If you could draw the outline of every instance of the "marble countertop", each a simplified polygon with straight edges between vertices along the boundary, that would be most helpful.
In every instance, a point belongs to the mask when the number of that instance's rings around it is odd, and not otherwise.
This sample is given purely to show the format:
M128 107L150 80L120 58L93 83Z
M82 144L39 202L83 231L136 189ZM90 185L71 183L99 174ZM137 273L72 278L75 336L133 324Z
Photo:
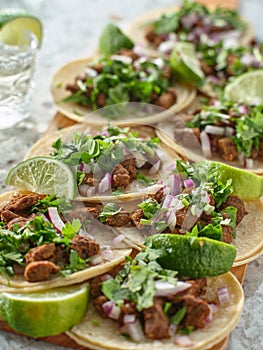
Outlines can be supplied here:
M61 66L75 59L86 57L92 54L96 48L98 37L104 25L110 21L114 21L124 27L132 19L144 12L153 8L180 3L180 1L172 0L142 0L138 1L126 0L73 0L54 0L50 1L44 0L0 0L0 8L15 7L22 7L42 18L44 26L44 38L43 45L39 54L35 79L35 89L33 93L31 108L31 118L19 124L15 129L0 130L0 145L1 149L0 170L0 193L7 190L4 182L8 171L13 165L22 160L27 151L46 129L56 111L50 92L50 84L53 75ZM249 264L244 282L245 304L241 319L237 327L232 333L227 350L263 350L263 256L254 262ZM0 350L46 350L66 350L66 348L20 337L0 331ZM263 5L262 0L240 0L239 10L255 27L256 36L263 41L263 23L262 19Z

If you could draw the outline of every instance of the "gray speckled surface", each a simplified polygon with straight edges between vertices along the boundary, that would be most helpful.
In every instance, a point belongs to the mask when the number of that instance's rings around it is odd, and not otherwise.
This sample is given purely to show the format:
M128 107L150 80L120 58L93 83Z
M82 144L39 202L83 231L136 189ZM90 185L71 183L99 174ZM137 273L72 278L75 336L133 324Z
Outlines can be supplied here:
M36 87L33 94L31 109L32 117L13 130L0 130L0 147L1 151L0 166L0 192L6 191L4 181L9 168L22 159L28 149L40 136L45 129L55 113L55 109L49 89L52 76L62 65L72 60L90 55L96 47L97 40L103 26L114 17L120 17L119 25L124 25L137 15L150 9L181 2L170 0L142 0L138 1L126 0L73 0L54 0L50 1L44 0L0 0L0 8L15 7L23 7L41 17L44 25L44 42L38 60L35 82ZM263 256L256 261L249 264L244 285L246 301L241 320L233 332L227 350L263 350ZM0 350L61 350L65 348L37 341L31 340L0 331ZM263 7L263 0L240 0L240 12L254 24L257 37L263 40L263 23L262 19Z

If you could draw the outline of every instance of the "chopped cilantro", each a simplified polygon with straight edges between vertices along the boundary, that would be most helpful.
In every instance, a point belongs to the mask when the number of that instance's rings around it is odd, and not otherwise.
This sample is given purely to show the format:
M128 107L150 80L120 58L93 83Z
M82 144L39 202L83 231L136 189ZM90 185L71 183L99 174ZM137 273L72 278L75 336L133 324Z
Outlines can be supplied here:
M87 262L91 259L89 258L85 260L79 257L78 253L75 250L71 250L69 259L70 261L69 265L65 266L60 272L63 277L65 277L75 272L80 271L86 268L87 266Z
M170 322L170 323L175 325L179 325L180 323L183 319L186 313L187 309L187 307L185 306L180 309L171 317Z
M111 216L113 216L119 213L122 209L123 208L119 207L114 203L108 203L108 204L104 206L102 211L100 212L99 217L100 221L103 223L105 223L107 218Z
M151 179L153 178L148 177L141 173L137 173L136 175L136 179L143 183L144 185L149 186L150 186L156 183L158 181L155 179Z

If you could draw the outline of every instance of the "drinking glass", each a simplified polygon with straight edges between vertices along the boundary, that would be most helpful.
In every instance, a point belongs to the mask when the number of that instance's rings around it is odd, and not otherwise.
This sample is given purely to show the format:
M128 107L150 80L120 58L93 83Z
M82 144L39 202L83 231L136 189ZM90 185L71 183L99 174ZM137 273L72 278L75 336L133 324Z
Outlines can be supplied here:
M31 32L25 31L18 45L7 45L1 42L0 43L0 129L10 128L22 120L28 118L30 115L30 97L32 91L36 57L38 50L38 40Z

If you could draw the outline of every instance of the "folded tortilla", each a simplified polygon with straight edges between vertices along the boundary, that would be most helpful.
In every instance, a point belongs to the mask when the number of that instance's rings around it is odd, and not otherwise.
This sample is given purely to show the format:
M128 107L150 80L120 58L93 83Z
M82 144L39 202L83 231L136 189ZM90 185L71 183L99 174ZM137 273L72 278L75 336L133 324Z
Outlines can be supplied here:
M168 350L172 349L177 350L184 350L185 347L174 344L171 339L159 340L152 340L145 338L145 340L139 343L132 342L120 335L118 323L111 320L102 318L90 304L87 314L82 322L65 333L80 345L91 349L102 350ZM227 273L218 277L208 279L207 297L208 301L216 299L217 289L221 287L227 287L230 298L230 302L219 306L218 312L214 314L213 319L205 328L193 331L189 336L193 344L191 350L208 350L219 343L230 334L237 324L240 318L244 301L244 297L242 288L235 276L230 273Z
M103 111L111 110L114 111L116 105L109 106L93 111L87 107L71 102L64 102L63 99L70 95L65 89L65 86L70 83L73 82L76 76L82 76L88 64L94 61L95 57L73 61L60 68L58 72L54 75L51 86L51 90L55 104L59 112L65 116L77 122L83 122L95 126L102 126L108 124L109 120L103 116ZM168 118L173 114L185 108L188 104L192 102L196 94L196 90L189 86L182 84L177 84L170 87L175 89L177 100L173 106L166 110L160 107L152 105L152 112L146 113L146 115L140 116L129 116L111 120L110 124L115 125L120 124L124 125L131 122L153 124L161 120ZM135 109L140 112L148 104L137 102L128 103L129 107L135 106Z

